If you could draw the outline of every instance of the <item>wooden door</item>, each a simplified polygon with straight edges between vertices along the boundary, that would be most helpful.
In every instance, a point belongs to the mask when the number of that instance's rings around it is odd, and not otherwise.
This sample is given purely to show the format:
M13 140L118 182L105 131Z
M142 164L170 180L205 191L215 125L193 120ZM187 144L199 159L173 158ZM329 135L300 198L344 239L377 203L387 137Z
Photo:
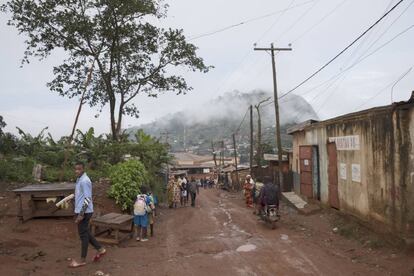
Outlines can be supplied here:
M312 146L300 146L299 149L300 171L300 193L308 198L313 198L312 171Z
M338 183L338 172L337 157L337 153L336 144L333 142L327 144L328 160L328 179L329 185L328 184L329 195L329 202L330 206L334 208L339 209L339 204Z

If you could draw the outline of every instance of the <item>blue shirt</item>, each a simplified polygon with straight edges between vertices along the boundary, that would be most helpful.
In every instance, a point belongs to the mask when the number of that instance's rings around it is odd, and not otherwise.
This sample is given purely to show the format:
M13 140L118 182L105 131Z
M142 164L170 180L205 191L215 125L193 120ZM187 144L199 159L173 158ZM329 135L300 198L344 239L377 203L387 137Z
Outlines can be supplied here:
M85 212L86 213L93 213L92 191L92 184L90 179L85 172L77 179L75 189L75 213L78 214L81 212L84 202L85 198L89 198L90 202Z

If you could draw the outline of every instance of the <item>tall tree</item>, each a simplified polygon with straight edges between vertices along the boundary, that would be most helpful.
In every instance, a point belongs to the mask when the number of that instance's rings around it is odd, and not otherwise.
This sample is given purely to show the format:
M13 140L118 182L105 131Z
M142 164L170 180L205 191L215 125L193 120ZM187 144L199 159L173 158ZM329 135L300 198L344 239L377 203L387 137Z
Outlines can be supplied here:
M109 105L112 139L118 140L124 115L138 117L139 111L132 101L137 95L143 93L155 98L159 93L170 91L181 94L192 89L182 75L174 74L171 69L177 66L195 71L206 72L211 68L205 65L203 59L197 56L195 46L187 42L182 29L164 29L151 23L166 17L167 5L160 0L25 0L12 0L3 5L1 9L12 14L8 24L16 27L20 33L26 35L26 50L24 54L23 62L28 62L31 56L42 59L50 55L54 50L63 49L67 57L61 65L54 67L53 72L55 77L48 85L50 89L66 97L72 98L82 94L84 80L91 62L96 64L91 81L84 99L91 107L98 107L100 113L105 106Z

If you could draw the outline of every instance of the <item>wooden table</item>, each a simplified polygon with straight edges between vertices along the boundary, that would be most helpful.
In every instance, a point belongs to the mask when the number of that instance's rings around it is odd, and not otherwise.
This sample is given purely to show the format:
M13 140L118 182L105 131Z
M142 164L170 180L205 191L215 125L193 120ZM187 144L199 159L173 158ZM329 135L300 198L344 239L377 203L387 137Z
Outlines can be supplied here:
M69 202L69 209L57 209L55 205L58 201L71 194L74 193L75 187L75 183L51 183L49 184L37 184L25 186L25 187L13 190L13 191L19 198L19 207L18 216L22 222L35 217L55 217L72 216L74 215L73 210L74 210L72 201ZM56 198L56 202L46 202L47 198Z
M106 243L115 244L119 244L123 240L129 237L132 237L133 231L133 216L129 215L114 213L110 213L99 217L91 219L92 234L95 235L96 240ZM104 233L107 236L103 236Z

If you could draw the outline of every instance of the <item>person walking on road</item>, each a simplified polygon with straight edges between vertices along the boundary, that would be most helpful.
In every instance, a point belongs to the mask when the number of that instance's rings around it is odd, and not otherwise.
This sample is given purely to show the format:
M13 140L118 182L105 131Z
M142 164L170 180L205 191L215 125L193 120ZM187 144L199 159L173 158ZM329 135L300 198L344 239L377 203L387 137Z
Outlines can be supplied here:
M181 199L181 183L180 179L174 183L173 192L174 196L173 201L173 207L176 208L177 208L179 203L180 203Z
M202 184L201 183L200 179L197 179L196 184L197 182L197 187L196 191L197 189L197 194L199 194L199 190Z
M244 192L246 204L247 207L251 208L253 207L253 203L252 192L254 186L254 182L250 175L247 175L245 180L244 187Z
M194 207L195 207L195 201L197 193L197 186L198 188L196 180L193 178L192 178L190 183L189 186L189 190L191 197L191 206Z
M188 194L187 184L188 184L185 178L181 178L180 192L181 194L180 199L181 207L186 206L187 204L187 198Z
M167 196L168 204L169 208L173 208L174 202L174 187L175 185L174 176L170 176L169 179L167 190Z
M75 189L75 210L76 218L75 222L78 227L78 232L81 242L81 258L79 263L73 259L69 265L69 267L74 268L80 267L86 265L86 260L88 249L88 245L90 244L97 250L97 254L94 256L93 261L95 262L100 260L106 253L106 249L99 243L91 233L89 229L89 223L91 218L93 214L92 189L92 183L91 181L85 172L84 163L77 163L75 166L75 172L77 179Z

